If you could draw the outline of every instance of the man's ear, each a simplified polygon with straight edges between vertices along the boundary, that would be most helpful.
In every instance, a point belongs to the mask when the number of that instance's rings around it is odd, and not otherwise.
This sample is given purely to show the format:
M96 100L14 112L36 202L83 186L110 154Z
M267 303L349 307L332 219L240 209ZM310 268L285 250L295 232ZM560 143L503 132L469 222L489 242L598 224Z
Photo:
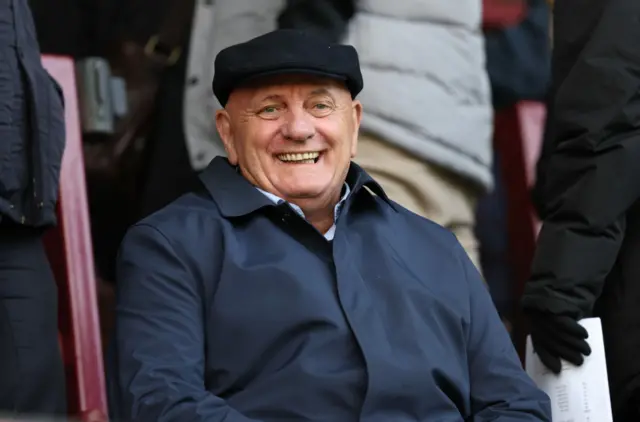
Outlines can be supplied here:
M351 158L355 157L357 153L357 149L359 133L360 123L361 125L362 114L363 108L361 102L357 100L353 100L352 109L353 116L352 116L354 124L354 132L352 136L351 151Z
M233 137L233 134L231 126L231 120L228 112L224 109L216 110L215 118L215 122L218 133L222 141L227 154L227 158L232 165L238 165L238 158Z

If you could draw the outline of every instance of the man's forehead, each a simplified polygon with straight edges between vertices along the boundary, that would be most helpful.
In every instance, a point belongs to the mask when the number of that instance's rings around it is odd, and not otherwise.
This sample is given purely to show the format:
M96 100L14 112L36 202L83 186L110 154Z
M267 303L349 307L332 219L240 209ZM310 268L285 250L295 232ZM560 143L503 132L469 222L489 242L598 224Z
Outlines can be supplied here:
M246 91L254 96L271 96L284 95L294 90L299 91L307 95L318 95L336 93L343 91L350 95L346 85L340 81L326 77L302 75L277 75L279 76L266 77L253 80L245 84L241 89Z

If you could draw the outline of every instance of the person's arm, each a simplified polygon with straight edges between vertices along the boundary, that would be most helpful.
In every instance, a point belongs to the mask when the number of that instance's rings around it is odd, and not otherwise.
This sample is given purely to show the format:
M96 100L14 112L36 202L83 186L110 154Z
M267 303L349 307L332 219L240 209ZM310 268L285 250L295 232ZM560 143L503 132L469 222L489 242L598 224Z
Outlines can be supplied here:
M467 349L470 381L472 421L477 422L552 422L549 397L537 387L525 372L522 367L509 336L500 319L487 289L482 280L480 275L461 247L459 247L458 254L468 282L470 306L470 317L467 342Z
M548 368L557 373L561 371L561 358L580 366L591 351L586 340L588 333L577 321L592 316L595 304L602 292L605 281L615 263L624 239L627 212L640 196L640 131L637 123L640 118L640 46L632 40L640 37L640 29L636 18L640 13L640 3L621 0L588 0L586 4L573 0L564 0L555 5L553 76L553 105L548 127L551 145L547 146L547 160L543 164L540 208L544 219L533 263L531 277L526 285L522 303L530 321L532 343L539 357ZM581 7L585 13L575 16L575 7Z
M122 245L118 263L118 288L115 330L115 353L113 366L110 370L110 395L116 409L114 417L123 420L165 422L173 421L240 422L258 422L244 416L228 406L224 400L205 390L204 374L205 356L203 293L191 268L174 248L170 240L154 227L139 224L133 227L127 235Z
M278 25L279 29L292 28L306 30L315 32L323 36L331 42L339 42L345 34L350 20L354 16L357 0L287 0L286 4L278 18Z
M525 288L523 304L526 311L566 316L576 320L591 316L594 304L601 293L604 281L614 264L621 246L625 229L625 213L640 196L640 132L637 122L640 118L640 45L633 40L640 38L640 27L635 19L640 13L640 2L613 0L608 2L589 0L587 5L579 0L564 0L555 4L553 79L553 114L550 118L552 143L548 160L543 170L545 184L542 188L542 203L544 222L539 237L530 279ZM585 13L576 16L574 7L580 7Z

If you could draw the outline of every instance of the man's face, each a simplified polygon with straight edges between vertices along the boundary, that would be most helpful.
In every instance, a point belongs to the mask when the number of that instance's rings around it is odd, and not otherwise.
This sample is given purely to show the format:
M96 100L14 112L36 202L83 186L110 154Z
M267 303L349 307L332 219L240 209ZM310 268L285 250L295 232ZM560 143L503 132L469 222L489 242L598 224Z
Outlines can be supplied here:
M341 83L328 79L311 77L290 76L267 79L235 90L230 97L225 109L217 112L216 124L231 163L239 166L242 173L251 183L292 203L316 199L329 202L339 195L346 176L351 158L356 154L357 138L362 108L359 102L352 100L350 93Z

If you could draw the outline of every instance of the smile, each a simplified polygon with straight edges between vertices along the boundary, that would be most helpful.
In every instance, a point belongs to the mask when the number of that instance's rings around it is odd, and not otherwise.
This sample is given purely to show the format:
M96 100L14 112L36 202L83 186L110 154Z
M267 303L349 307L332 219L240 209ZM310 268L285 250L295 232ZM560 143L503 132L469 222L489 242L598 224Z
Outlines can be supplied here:
M311 164L316 163L320 155L320 152L305 152L303 153L290 153L278 154L277 157L279 160L287 163L298 164Z

